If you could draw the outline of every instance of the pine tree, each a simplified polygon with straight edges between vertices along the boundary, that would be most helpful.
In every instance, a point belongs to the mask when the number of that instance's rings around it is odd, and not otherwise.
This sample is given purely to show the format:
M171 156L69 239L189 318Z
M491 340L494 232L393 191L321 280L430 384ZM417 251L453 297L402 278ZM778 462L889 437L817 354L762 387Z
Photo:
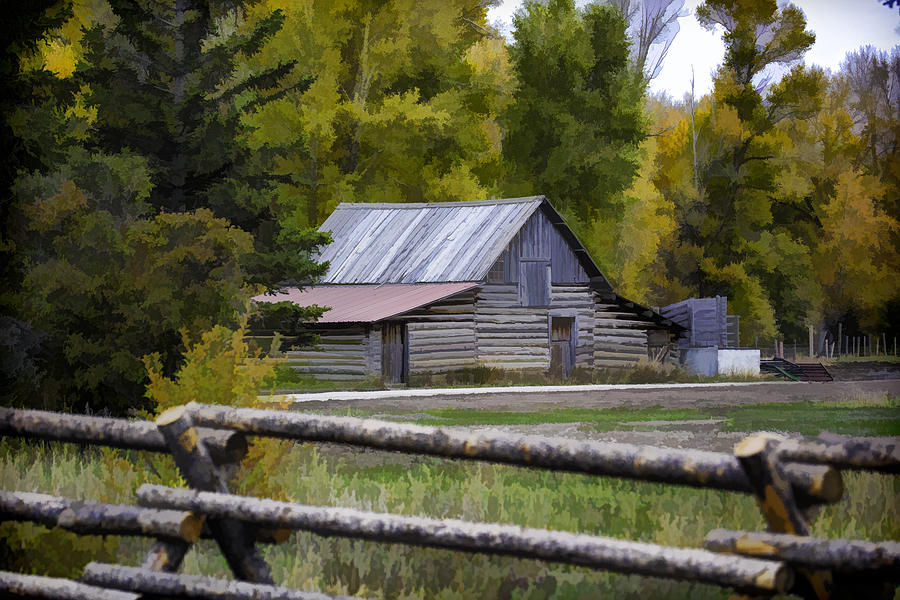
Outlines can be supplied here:
M244 120L265 103L287 93L307 89L312 78L296 72L293 61L265 65L247 73L247 60L257 55L285 20L278 10L250 26L242 22L242 9L229 3L216 3L203 0L179 0L165 5L152 0L113 0L110 4L118 21L113 27L95 26L84 35L84 63L79 65L77 79L91 88L87 101L98 109L93 147L111 154L127 149L146 158L153 173L153 190L148 202L156 211L183 212L205 208L254 236L256 252L247 257L245 266L251 281L271 286L279 282L311 280L323 270L307 258L309 252L326 240L325 236L284 226L274 191L277 178L269 174L272 151L251 153L241 139L250 131ZM285 143L303 145L302 137Z

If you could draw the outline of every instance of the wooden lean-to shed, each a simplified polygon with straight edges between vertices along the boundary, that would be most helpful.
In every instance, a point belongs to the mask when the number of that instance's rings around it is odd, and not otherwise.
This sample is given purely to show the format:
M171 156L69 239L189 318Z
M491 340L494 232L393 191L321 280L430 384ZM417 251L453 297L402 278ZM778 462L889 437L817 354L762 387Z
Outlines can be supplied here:
M332 307L310 328L321 336L316 348L287 351L290 365L302 372L328 379L382 377L388 382L407 382L410 375L447 372L481 365L506 369L546 371L564 378L576 367L625 367L648 355L653 345L669 348L672 335L682 329L654 311L617 296L568 226L543 196L512 199L426 204L340 204L319 229L331 232L333 240L317 258L331 265L319 284L254 298L258 302L290 301L305 306L315 305Z

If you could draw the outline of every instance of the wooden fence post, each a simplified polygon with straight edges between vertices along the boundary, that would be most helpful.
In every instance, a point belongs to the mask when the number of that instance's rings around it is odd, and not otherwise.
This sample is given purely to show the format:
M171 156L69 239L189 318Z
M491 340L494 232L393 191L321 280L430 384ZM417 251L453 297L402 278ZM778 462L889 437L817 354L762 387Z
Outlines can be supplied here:
M157 427L167 443L181 473L192 488L205 491L228 493L227 486L219 472L204 442L200 437L185 406L178 406L164 411L156 420ZM256 583L273 583L268 567L255 546L255 535L252 527L236 519L209 519L208 525L234 575L240 579Z
M746 473L753 487L761 510L772 532L799 535L809 535L809 526L795 499L793 490L786 477L784 467L777 454L778 440L770 434L756 434L746 438L735 446L735 453ZM807 599L825 600L831 598L832 578L829 571L800 568L796 570L798 575L793 592Z
M809 536L809 526L807 516L813 519L811 512L804 513L785 474L785 468L781 455L787 459L796 458L797 443L766 433L761 433L749 436L735 446L735 453L755 490L757 500L772 533L785 533L797 536ZM836 575L828 569L806 568L795 566L797 577L792 592L806 599L827 600L856 600L861 597L886 600L894 596L893 585L877 578Z
M813 325L810 323L808 326L809 350L809 356L811 360L814 355L814 332Z

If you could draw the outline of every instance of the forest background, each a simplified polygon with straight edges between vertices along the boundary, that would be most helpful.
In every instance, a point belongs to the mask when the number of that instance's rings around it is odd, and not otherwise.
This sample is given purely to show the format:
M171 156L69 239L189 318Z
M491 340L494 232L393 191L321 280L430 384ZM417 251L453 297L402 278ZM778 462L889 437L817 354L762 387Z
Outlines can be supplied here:
M656 307L694 296L728 295L730 312L741 315L741 344L768 344L774 339L804 339L809 325L824 333L898 335L900 307L900 46L886 53L867 46L849 53L837 73L802 62L814 39L799 8L769 0L707 0L696 12L702 26L722 32L726 53L711 94L679 100L647 94L648 83L660 68L683 1L618 0L576 8L571 0L526 3L516 16L511 44L487 23L488 0L374 0L215 2L196 0L80 0L14 3L3 59L5 149L0 316L4 404L122 412L154 405L152 387L184 368L185 353L200 344L240 350L232 333L246 321L249 296L287 284L313 281L323 270L312 258L328 237L314 230L339 202L438 202L544 194L560 210L619 294Z

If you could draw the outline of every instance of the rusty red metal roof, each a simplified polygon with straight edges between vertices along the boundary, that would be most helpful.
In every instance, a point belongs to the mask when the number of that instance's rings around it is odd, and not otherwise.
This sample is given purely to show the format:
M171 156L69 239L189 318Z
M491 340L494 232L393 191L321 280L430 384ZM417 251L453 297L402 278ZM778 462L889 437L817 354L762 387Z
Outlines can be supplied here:
M450 283L396 284L366 285L330 285L312 286L299 290L294 287L285 289L272 295L260 295L253 298L255 302L271 303L289 301L301 306L310 306L314 305L331 307L316 323L375 322L394 317L478 286L480 282L455 282Z

